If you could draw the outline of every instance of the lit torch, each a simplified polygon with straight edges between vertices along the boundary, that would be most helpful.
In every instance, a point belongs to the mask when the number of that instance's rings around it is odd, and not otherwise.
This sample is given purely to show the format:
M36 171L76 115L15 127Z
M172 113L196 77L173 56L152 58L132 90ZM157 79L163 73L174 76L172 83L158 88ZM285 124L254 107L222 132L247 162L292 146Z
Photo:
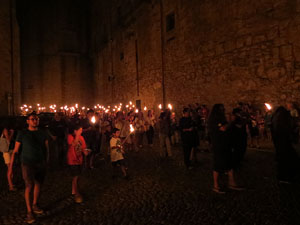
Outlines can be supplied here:
M94 115L91 119L91 121L94 125L96 123L96 119Z
M159 109L162 109L162 104L159 104L158 108L159 106Z
M173 108L171 104L168 104L168 107L171 111L172 109Z
M266 103L265 104L266 108L269 110L273 109L272 108L272 106L270 104Z
M130 136L135 130L132 124L130 124L130 132L127 136L122 143L122 146Z
M147 111L147 107L145 105L144 110L145 111Z
M130 124L130 133L133 133L135 130L132 124Z

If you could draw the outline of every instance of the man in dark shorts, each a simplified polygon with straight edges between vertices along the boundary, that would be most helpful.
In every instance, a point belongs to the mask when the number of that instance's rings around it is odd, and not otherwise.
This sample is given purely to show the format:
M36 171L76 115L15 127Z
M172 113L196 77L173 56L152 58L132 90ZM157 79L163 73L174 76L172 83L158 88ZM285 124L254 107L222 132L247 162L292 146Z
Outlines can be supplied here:
M39 118L35 113L31 113L27 118L28 128L18 133L16 140L15 147L13 153L9 170L9 174L12 175L13 169L13 164L15 155L19 153L20 146L22 145L22 149L20 157L22 165L22 173L25 184L25 198L27 209L27 217L26 222L30 224L35 221L34 214L42 214L43 210L38 206L38 201L40 193L41 186L44 180L46 173L46 163L49 157L49 153L48 142L46 133L38 128L39 122ZM30 198L32 193L33 190L33 203L31 204Z

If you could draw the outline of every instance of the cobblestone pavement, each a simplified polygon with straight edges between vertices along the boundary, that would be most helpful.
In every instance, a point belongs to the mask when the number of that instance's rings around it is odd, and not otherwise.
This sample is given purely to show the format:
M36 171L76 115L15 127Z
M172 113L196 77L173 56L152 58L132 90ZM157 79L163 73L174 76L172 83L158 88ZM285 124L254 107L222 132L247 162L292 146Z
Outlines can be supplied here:
M273 151L256 151L252 149L248 150L243 168L238 175L239 183L247 188L243 191L228 191L224 196L212 192L211 153L201 153L197 154L198 162L193 170L186 170L182 163L183 155L180 147L172 148L175 156L172 160L159 161L157 148L149 148L145 147L142 151L127 153L127 160L130 176L129 181L121 178L112 179L110 162L98 160L96 169L83 172L80 184L85 201L79 205L75 203L71 196L71 177L66 170L50 170L42 190L41 201L41 206L46 210L44 214L38 217L35 224L51 224L55 225L74 224L138 225L162 224L167 225L222 224L250 225L271 224L300 224L300 185L278 184L275 178L274 155ZM19 170L14 180L19 183L20 189L16 192L8 192L4 172L4 165L1 169L0 200L0 224L24 224L25 212L25 202L23 196L23 184ZM226 175L222 179L222 184L226 186Z

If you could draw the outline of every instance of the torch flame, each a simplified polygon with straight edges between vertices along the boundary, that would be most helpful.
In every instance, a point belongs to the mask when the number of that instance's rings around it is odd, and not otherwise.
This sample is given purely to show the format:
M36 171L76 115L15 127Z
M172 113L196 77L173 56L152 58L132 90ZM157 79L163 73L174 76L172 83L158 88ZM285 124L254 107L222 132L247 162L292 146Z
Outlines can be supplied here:
M172 109L173 108L171 104L168 104L168 107L171 111Z
M272 107L270 104L266 103L265 104L265 105L269 111L270 109L271 111Z
M91 119L92 124L93 123L96 123L96 119L94 115Z
M140 111L137 109L134 111L137 113Z
M147 111L147 107L145 105L144 110L145 111Z
M134 128L132 124L130 124L130 132L133 133L135 129Z
M162 104L159 104L158 108L159 106L159 109L162 109Z

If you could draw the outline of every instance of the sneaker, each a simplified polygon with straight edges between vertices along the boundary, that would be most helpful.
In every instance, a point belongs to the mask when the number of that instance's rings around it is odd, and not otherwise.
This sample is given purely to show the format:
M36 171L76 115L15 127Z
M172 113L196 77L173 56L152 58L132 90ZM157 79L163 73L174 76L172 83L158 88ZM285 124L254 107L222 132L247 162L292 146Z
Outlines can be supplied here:
M78 203L82 203L83 201L83 200L82 196L78 195L76 195L75 198L75 202Z
M32 211L36 214L43 214L44 212L45 211L36 205L33 205L32 207Z
M31 224L35 222L35 220L34 216L32 212L30 212L29 214L28 212L26 219L26 223Z

